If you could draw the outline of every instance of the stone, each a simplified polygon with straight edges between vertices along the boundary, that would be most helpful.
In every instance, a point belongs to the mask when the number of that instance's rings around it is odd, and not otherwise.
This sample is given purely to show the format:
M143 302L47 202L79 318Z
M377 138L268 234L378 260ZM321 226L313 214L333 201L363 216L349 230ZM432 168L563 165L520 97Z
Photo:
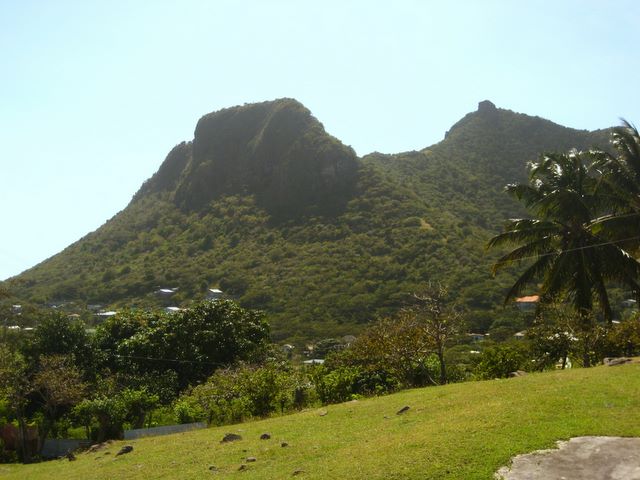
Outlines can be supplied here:
M220 443L225 443L242 440L242 436L234 433L226 433Z
M212 465L211 464L208 468L209 471L213 472L217 472L218 470L218 468L216 466Z
M501 468L493 477L499 480L547 480L551 479L574 480L640 480L640 438L618 437L591 437L574 437L567 441L558 441L556 449L543 450L514 457L510 466Z
M250 463L252 462L256 462L257 460L257 458L255 457L247 457L245 461Z
M516 370L518 371L511 372L509 373L509 377L516 378L514 377L519 377L527 375L527 372L520 370Z
M87 453L94 453L104 449L108 447L113 442L109 441L108 441L100 443L96 444L95 444L88 448L86 452Z
M322 410L317 414L320 416L326 416L328 413L328 411L323 409L324 410Z
M411 408L408 406L404 406L397 412L395 413L398 415L404 414L406 412Z
M248 468L247 465L242 464L238 469L238 471L242 471L247 469Z
M271 439L271 435L267 433L263 433L260 437L261 440L267 440Z
M298 469L293 472L292 476L296 476L301 474L304 473L304 470Z
M129 445L126 445L122 447L118 453L116 453L116 456L127 454L133 451L133 446Z
M286 442L282 442L281 445L282 448L288 447L290 445Z
M64 456L70 461L75 461L76 459L75 454L74 456L73 452L69 452Z

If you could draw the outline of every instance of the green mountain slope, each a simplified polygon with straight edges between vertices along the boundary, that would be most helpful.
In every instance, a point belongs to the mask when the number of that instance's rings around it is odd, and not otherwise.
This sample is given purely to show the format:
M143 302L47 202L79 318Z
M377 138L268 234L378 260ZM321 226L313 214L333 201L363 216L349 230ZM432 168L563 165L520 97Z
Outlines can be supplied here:
M640 436L640 365L613 366L539 373L513 379L463 383L405 391L397 394L326 407L326 416L311 410L288 416L180 434L115 443L99 453L78 453L75 463L65 459L31 465L0 465L0 476L6 480L31 479L104 480L116 478L121 480L238 478L255 479L377 479L488 480L515 455L555 446L555 441L583 435ZM228 431L240 434L243 440L223 444L219 442ZM127 455L115 456L125 442L135 448ZM411 407L404 415L395 415L404 405ZM272 436L268 441L258 439L266 431ZM254 463L244 460L254 456Z
M429 281L446 281L459 301L471 309L490 309L501 302L509 271L496 281L489 277L491 258L484 250L485 242L518 207L501 192L505 184L525 177L525 163L536 158L538 152L606 144L605 132L575 131L542 119L496 108L488 101L454 125L443 141L422 151L392 155L370 154L359 160L353 151L325 132L321 124L297 101L285 99L222 110L203 117L198 123L193 141L175 146L157 172L140 188L127 208L96 230L55 256L9 281L7 286L20 297L38 302L71 300L116 305L157 305L152 292L159 287L180 287L172 302L179 304L202 298L207 288L217 285L244 305L268 310L276 339L299 339L354 333L362 323L400 308L408 293Z

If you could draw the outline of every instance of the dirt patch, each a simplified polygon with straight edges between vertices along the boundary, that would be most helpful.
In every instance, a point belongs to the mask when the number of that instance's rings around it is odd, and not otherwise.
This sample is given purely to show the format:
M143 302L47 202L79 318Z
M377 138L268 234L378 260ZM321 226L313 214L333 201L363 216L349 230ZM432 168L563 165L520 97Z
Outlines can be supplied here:
M495 474L495 478L499 480L640 480L640 438L606 437L591 437L575 437L567 441L559 441L557 449L541 450L529 454L519 455L513 459L511 467L503 467Z

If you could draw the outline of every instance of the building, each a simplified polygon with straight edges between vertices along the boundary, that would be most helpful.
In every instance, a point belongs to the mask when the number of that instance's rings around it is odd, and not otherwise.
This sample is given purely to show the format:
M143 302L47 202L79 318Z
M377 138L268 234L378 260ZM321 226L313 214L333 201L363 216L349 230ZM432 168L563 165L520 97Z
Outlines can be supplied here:
M472 341L477 342L481 341L485 339L485 335L484 334L476 333L468 333L467 336L471 338Z
M169 297L173 295L177 292L178 288L161 288L153 292L159 297Z
M515 301L517 306L520 311L526 312L535 310L536 307L540 299L539 295L530 295L532 296L527 296L516 298Z
M223 298L224 294L222 291L217 288L209 288L206 295L206 300L213 301L219 300L219 299Z

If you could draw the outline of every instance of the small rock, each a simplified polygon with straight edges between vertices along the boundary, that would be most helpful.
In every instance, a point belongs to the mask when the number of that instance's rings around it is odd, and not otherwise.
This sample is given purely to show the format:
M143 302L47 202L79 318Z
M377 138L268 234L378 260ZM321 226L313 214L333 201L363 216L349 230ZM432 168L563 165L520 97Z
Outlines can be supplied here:
M133 451L133 446L129 445L126 445L122 447L118 453L116 453L116 457L117 456L124 454L127 454Z
M242 464L238 469L238 471L242 471L247 469L247 465Z
M260 437L261 440L266 440L271 439L271 435L267 433L263 433Z
M87 449L86 453L94 453L99 451L109 446L110 442L106 442L100 443L92 445L92 446Z
M290 445L286 442L282 442L281 445L282 448L287 447Z
M301 474L304 473L304 470L298 469L300 470L295 470L292 475L292 476L296 476Z
M520 370L516 370L518 371L511 372L509 373L509 377L516 378L514 377L519 377L527 375L527 372Z
M257 460L257 458L255 457L247 457L246 460L246 462L252 463L250 462L256 462Z
M213 472L217 472L218 470L218 468L216 466L212 465L211 464L208 468L209 471Z
M411 408L408 406L404 406L395 414L400 415L408 411Z
M240 435L232 433L226 433L220 443L226 443L235 441L242 440L242 437Z
M323 409L324 410L322 410L317 414L320 416L326 416L328 413L328 411Z
M64 456L70 461L75 461L76 459L75 455L71 452L69 452Z

